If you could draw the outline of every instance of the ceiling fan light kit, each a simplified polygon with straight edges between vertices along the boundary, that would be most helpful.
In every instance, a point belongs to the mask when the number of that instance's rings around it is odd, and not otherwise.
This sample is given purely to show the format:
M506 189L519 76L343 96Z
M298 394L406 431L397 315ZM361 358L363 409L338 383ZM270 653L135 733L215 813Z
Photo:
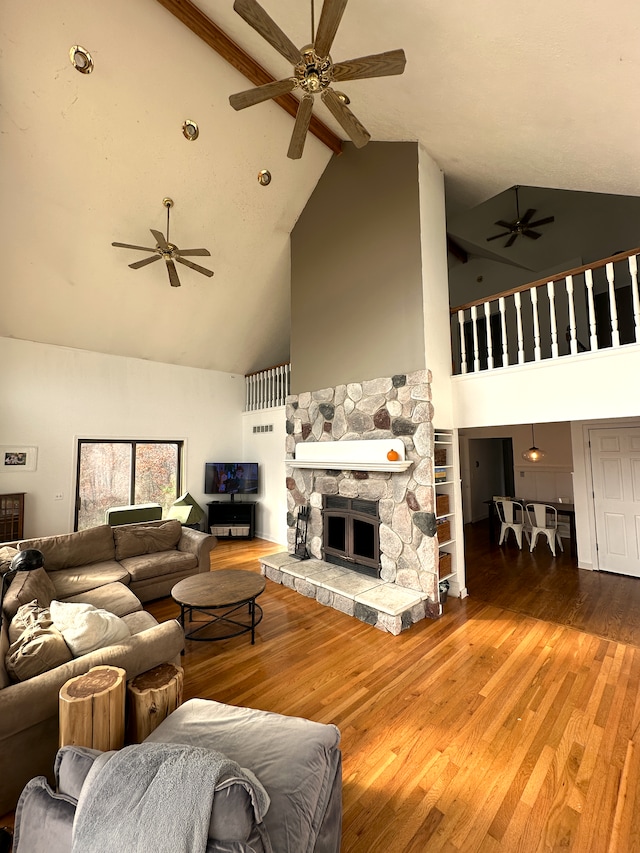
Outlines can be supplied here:
M165 197L162 202L167 211L167 233L166 238L161 232L150 228L150 230L156 242L155 248L122 243L113 241L112 246L154 253L149 257L132 263L127 266L133 269L137 269L161 259L165 260L170 283L172 287L180 287L181 285L174 262L182 264L208 277L214 276L214 272L185 259L189 256L210 256L210 252L206 248L186 249L180 249L169 240L170 210L174 203L171 198Z
M370 139L370 134L348 107L349 99L345 94L334 90L330 85L334 82L403 74L406 62L404 51L400 49L353 59L334 64L329 53L348 0L324 0L318 27L314 33L312 0L312 43L298 49L256 0L234 0L234 10L279 53L293 65L293 73L291 77L265 84L230 96L229 100L232 107L238 110L299 90L301 95L287 157L298 160L302 155L313 108L315 95L319 94L324 103L356 147L363 147Z
M503 248L510 248L519 236L524 236L534 240L539 239L542 235L541 233L533 230L534 228L554 222L554 216L546 217L535 221L531 221L536 212L536 209L528 209L522 217L520 216L518 191L520 187L516 185L514 188L516 200L516 218L512 223L504 220L498 220L493 224L508 229L499 234L486 238L488 242L507 236L508 238Z

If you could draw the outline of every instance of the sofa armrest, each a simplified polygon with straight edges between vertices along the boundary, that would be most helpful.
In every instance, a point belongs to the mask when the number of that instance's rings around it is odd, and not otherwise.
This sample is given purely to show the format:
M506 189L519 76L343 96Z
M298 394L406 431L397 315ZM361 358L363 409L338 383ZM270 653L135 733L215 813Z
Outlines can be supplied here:
M113 665L125 669L128 680L162 663L175 660L184 646L184 633L177 620L170 620L133 635L122 643L98 649L42 674L0 690L0 742L45 720L58 714L58 696L60 688L71 678L85 673L95 665Z
M212 549L216 547L217 541L215 536L187 527L183 527L181 537L178 543L178 550L194 554L198 560L198 568L199 572L210 571L210 560L209 555Z

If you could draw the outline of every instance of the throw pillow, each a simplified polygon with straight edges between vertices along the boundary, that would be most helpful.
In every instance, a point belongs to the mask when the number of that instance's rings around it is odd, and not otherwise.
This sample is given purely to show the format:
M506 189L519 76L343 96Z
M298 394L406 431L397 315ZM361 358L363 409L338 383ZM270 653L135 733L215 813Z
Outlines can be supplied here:
M42 775L30 780L22 791L17 805L15 818L14 853L32 853L51 849L54 839L56 849L72 850L72 830L76 804L74 799L55 793Z
M52 626L52 621L48 607L41 607L36 599L27 604L21 605L14 616L9 626L9 637L10 643L16 642L22 633L29 628L36 626L46 629Z
M18 553L17 549L10 546L4 546L0 548L0 573L6 572L10 567L10 563L14 556Z
M72 660L72 655L61 633L54 627L44 628L36 624L26 629L9 648L6 657L6 666L9 677L16 681L24 681L48 671Z
M41 607L48 607L56 594L55 587L44 568L40 568L32 571L17 573L5 595L3 609L6 618L11 621L21 605L29 603L35 599Z
M130 637L130 629L124 621L108 611L98 609L91 605L87 604L63 602L52 600L50 607L53 624L62 634L74 657L78 657L91 651L121 642Z
M157 526L137 525L125 525L113 528L116 561L131 557L173 549L177 546L182 533L182 526L178 520L169 520Z

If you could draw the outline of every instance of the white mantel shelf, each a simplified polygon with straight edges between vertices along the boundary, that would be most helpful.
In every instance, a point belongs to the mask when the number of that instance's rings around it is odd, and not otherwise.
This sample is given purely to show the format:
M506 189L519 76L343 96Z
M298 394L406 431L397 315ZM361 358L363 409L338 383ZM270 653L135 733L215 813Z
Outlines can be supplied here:
M304 442L296 445L295 458L285 460L286 464L295 468L311 468L329 470L347 470L401 472L409 468L413 461L405 459L405 446L400 438L388 439ZM395 450L400 458L396 461L387 460L387 453L391 450Z

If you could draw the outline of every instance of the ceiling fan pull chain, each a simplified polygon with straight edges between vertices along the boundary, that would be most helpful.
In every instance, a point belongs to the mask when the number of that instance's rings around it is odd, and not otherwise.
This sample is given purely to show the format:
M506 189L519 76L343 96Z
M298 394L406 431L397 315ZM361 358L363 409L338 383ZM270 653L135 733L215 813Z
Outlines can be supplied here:
M168 244L169 242L169 232L170 212L170 205L167 204L167 233L166 240Z
M315 34L314 11L314 0L311 0L311 42L313 45L315 38Z

